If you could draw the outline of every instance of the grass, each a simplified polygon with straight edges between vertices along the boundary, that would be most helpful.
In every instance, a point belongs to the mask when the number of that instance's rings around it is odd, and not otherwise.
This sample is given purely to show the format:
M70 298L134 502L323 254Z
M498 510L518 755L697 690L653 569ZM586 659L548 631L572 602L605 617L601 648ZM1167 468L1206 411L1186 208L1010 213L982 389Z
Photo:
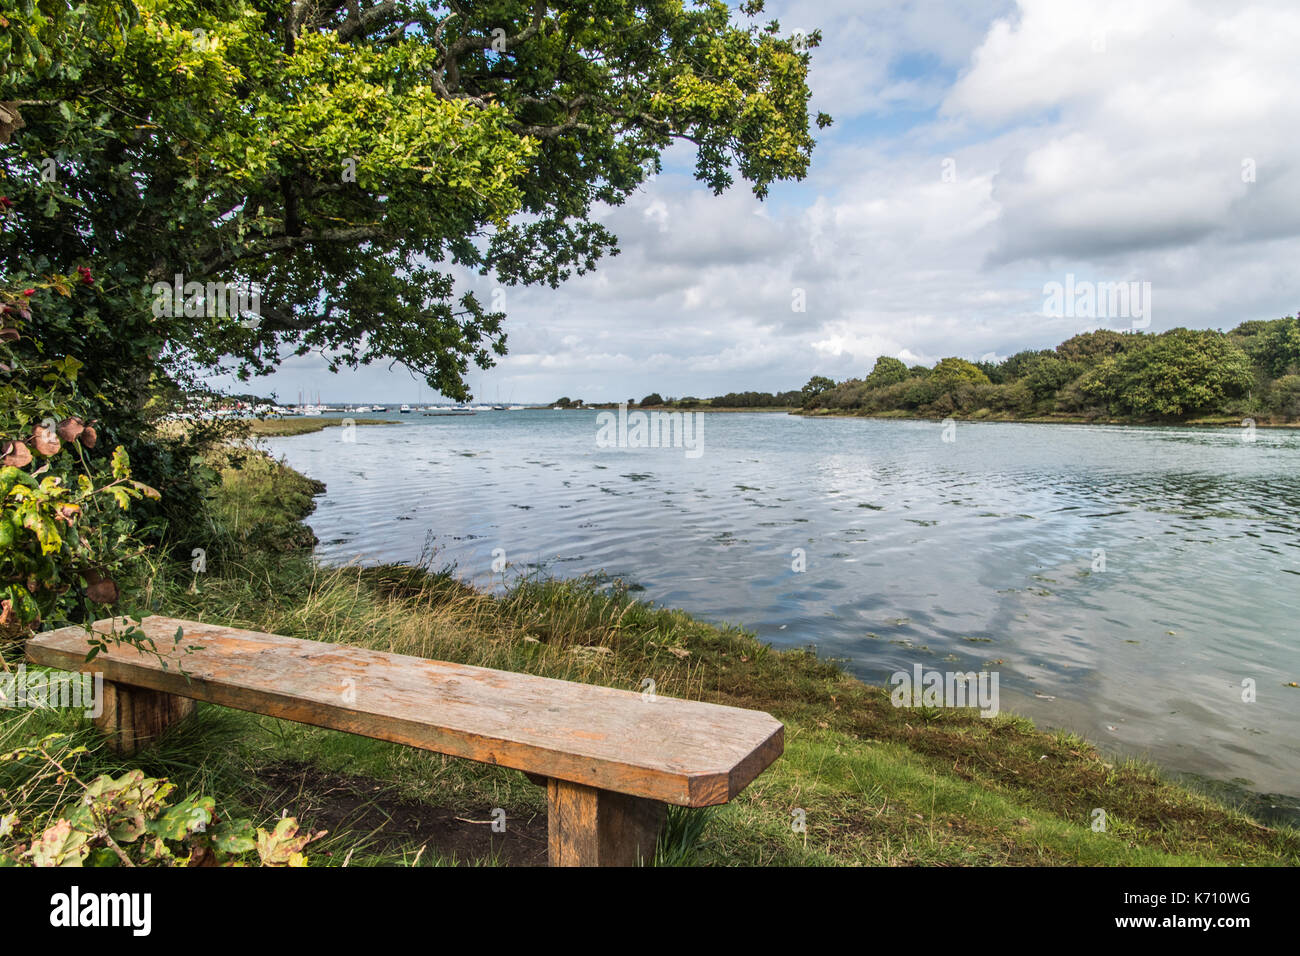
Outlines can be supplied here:
M628 411L709 412L723 412L790 413L797 410L797 406L717 406L700 404L688 406L674 405L631 406ZM619 407L617 403L605 403L584 406L590 408L615 409Z
M253 419L249 423L252 436L267 437L293 436L317 432L327 428L341 425L345 419L341 418L327 418L308 417L304 418ZM386 425L401 424L401 422L384 419L352 418L351 422L356 425Z
M324 484L301 474L254 448L230 446L209 456L210 464L221 473L222 489L211 504L212 530L219 550L226 554L247 554L254 551L276 554L299 551L315 544L315 536L302 520L314 510L313 497L326 491Z
M1300 861L1300 833L1287 827L1269 827L1203 793L1166 779L1151 765L1108 759L1075 735L1040 732L1023 718L946 711L936 720L891 705L887 691L864 684L808 651L776 651L745 632L635 601L617 581L521 579L502 596L473 591L447 574L406 567L325 569L278 536L267 546L245 547L201 574L160 564L150 580L148 599L159 613L383 650L632 689L650 676L659 695L692 698L768 711L786 723L786 753L733 803L710 811L672 811L656 857L659 865L1294 865ZM285 809L331 831L309 854L313 864L443 865L536 862L545 834L545 794L520 773L331 731L201 705L198 715L130 762L170 778L185 792L201 789L233 812L268 822ZM287 527L310 511L310 481L261 456L227 462L216 512L236 537L260 526ZM95 749L81 758L83 775L124 767L78 716L55 712L0 713L0 747L57 728ZM507 837L491 838L485 824L496 808L506 811ZM1106 812L1106 832L1093 832L1094 809ZM446 827L420 830L421 819L447 822Z

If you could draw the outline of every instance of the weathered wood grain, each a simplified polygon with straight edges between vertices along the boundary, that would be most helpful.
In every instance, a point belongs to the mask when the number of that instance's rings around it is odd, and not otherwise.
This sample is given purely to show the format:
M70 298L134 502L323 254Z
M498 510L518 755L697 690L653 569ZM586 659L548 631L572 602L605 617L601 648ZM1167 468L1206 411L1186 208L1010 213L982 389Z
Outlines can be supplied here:
M657 840L665 818L666 805L657 801L552 779L548 783L548 817L549 861L551 866L630 866L647 865L653 861Z
M166 729L194 712L197 703L192 699L154 690L107 682L103 684L102 712L94 722L106 735L110 749L129 755L161 735Z
M27 641L27 655L35 664L103 673L106 682L157 691L522 770L538 776L682 806L699 807L727 803L783 752L783 725L766 713L596 686L154 616L144 619L143 629L155 641L164 661L129 647L112 647L87 664L85 631L77 627L48 632ZM184 633L179 646L198 645L202 648L186 655L172 641L178 626ZM100 621L95 629L107 633L111 621Z

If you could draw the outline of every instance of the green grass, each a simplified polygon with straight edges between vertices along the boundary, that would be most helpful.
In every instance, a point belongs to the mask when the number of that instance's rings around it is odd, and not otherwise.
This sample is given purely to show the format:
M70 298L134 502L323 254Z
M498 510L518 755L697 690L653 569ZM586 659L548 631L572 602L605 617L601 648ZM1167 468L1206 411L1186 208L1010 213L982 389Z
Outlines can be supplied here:
M325 428L338 426L343 423L344 418L327 418L308 417L304 418L281 418L252 420L249 424L252 435L261 437L278 436L292 436L318 432ZM356 425L386 425L401 424L401 422L384 419L352 418L352 423Z
M1300 863L1300 832L1267 826L1205 794L1166 779L1151 765L1109 759L1075 735L1040 732L1023 718L945 711L939 721L891 705L886 690L866 685L810 652L773 650L742 630L714 625L636 601L616 582L521 579L502 597L474 591L445 574L404 567L324 569L301 550L254 547L199 574L160 565L150 581L148 599L159 613L302 637L631 689L653 677L657 693L766 710L786 723L786 753L731 804L707 812L673 810L656 858L661 865L1215 865ZM308 853L313 864L489 864L506 862L499 849L451 856L396 837L385 815L446 812L479 822L501 807L509 820L544 830L545 794L520 773L349 735L203 705L198 716L129 763L177 782L184 793L200 788L237 813L268 822L281 813L267 775L285 768L325 781L355 804ZM311 485L263 457L227 470L217 513L237 529L300 517ZM82 757L86 774L124 766L75 715L0 712L0 740L7 744L36 732L62 728L96 749ZM1106 810L1107 832L1092 832L1093 810ZM315 793L308 805L325 815L330 797Z
M316 538L302 521L314 508L313 497L325 491L323 483L306 477L258 450L244 447L231 448L211 456L211 463L221 474L223 492L216 495L210 509L215 552L223 554L247 554L257 551L274 554L296 552L314 545ZM223 489L239 489L239 494L230 494Z

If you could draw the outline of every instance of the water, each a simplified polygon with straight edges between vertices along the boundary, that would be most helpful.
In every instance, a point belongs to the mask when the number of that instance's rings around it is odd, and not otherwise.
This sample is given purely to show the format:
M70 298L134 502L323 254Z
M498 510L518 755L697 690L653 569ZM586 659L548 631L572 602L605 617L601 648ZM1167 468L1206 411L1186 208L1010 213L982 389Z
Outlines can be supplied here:
M959 423L950 444L936 423L717 413L704 418L703 455L691 459L681 449L597 448L596 413L546 409L445 417L391 415L397 426L359 426L351 443L339 428L268 442L271 451L329 486L310 521L327 562L418 561L428 539L465 579L490 587L494 549L503 549L514 573L537 566L560 577L601 570L644 586L642 597L716 621L742 624L777 646L814 646L868 681L884 684L896 669L997 670L1003 707L1079 733L1110 751L1148 757L1169 768L1276 794L1300 796L1300 689L1285 686L1300 679L1300 432L1261 430L1247 443L1238 430ZM1246 680L1254 680L1256 702L1242 701ZM807 570L796 573L797 549L804 551Z

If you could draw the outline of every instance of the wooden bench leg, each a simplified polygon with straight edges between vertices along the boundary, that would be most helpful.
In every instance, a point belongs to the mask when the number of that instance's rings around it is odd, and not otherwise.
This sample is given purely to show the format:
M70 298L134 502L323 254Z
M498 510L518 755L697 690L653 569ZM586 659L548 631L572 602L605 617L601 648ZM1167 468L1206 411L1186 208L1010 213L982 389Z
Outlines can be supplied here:
M108 744L111 749L126 754L133 754L141 747L157 737L170 726L192 714L196 707L195 700L167 693L105 681L102 690L102 712L95 720L96 726L108 736Z
M666 805L660 802L550 778L548 782L548 811L549 865L554 866L632 866L649 864L653 861L657 840L665 817Z

